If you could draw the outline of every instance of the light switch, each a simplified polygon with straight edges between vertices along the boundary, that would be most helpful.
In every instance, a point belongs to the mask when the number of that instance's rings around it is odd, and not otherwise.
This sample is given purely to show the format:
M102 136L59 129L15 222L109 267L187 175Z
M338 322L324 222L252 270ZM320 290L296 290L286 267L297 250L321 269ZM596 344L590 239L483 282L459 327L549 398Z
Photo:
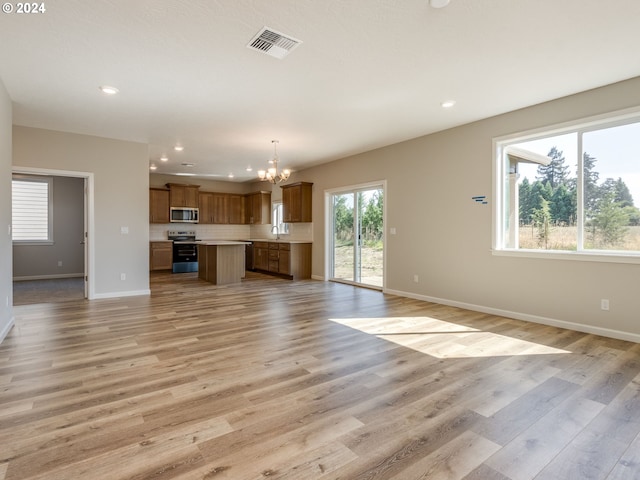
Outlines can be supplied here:
M129 232L129 230L127 226L121 226L121 234L128 234Z
M390 233L391 235L395 235L396 233L396 229L395 227L391 227L390 229Z

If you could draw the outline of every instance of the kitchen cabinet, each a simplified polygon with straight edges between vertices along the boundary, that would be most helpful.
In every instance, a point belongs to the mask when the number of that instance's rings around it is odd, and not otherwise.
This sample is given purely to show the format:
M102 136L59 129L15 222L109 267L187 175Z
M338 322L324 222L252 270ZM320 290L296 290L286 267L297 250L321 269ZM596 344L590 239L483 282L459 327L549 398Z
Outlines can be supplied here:
M228 198L229 196L228 194L218 193L213 193L212 197L213 213L213 223L218 224L229 224Z
M290 244L286 243L278 243L278 260L277 267L274 271L281 274L287 275L291 275L290 264Z
M228 206L228 224L244 224L244 206L245 204L243 195L233 194L229 194L227 206Z
M271 224L271 192L261 191L248 194L246 197L245 210L245 224Z
M210 224L214 223L213 210L213 193L207 192L199 192L198 198L199 218L199 224Z
M170 223L170 218L169 214L170 210L170 194L169 190L152 188L149 191L149 219L150 223Z
M254 269L264 271L269 271L269 253L268 242L253 242L254 258Z
M152 241L150 244L150 271L163 270L171 270L173 265L173 242L169 241Z
M208 192L199 192L199 223L204 224L244 224L244 195Z
M274 273L278 273L279 267L279 248L277 243L269 243L268 264L268 271Z
M312 221L312 183L304 182L298 182L292 184L281 186L282 190L283 206L283 219L285 223L307 223Z
M265 273L270 273L290 279L300 279L311 278L311 243L296 242L292 243L288 242L254 242L254 268Z
M245 195L241 194L210 192L199 191L199 186L194 185L168 184L169 189L150 188L150 223L170 223L170 207L191 207L199 209L199 224L271 224L271 192L261 191Z
M244 253L245 245L243 242L225 241L207 241L197 244L198 252L198 278L214 284L219 285L239 283L244 276L245 272L244 267Z
M171 183L166 185L168 186L170 193L170 207L188 207L197 208L199 203L199 186L197 185L175 184Z

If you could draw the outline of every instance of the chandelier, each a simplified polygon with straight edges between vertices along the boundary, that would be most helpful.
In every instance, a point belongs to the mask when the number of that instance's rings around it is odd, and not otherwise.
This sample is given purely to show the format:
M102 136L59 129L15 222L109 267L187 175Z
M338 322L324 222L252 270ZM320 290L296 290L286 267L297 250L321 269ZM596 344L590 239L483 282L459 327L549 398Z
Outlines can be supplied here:
M278 173L278 162L279 158L277 152L277 144L280 142L277 140L272 140L274 147L274 156L269 162L272 166L265 170L259 170L258 173L259 179L262 181L268 181L274 184L278 182L282 182L287 180L291 173L289 169L285 169Z

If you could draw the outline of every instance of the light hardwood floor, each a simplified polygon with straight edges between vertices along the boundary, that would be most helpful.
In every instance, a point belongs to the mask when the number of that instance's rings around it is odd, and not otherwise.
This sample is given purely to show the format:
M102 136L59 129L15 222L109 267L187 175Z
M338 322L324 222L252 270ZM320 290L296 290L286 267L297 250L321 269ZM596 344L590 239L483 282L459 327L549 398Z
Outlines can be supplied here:
M16 326L0 346L0 480L48 479L359 479L640 479L640 345L408 299L340 284L311 281L294 282L253 274L238 285L217 287L197 279L197 274L159 274L151 275L151 296L89 301L71 300L54 304L15 306Z

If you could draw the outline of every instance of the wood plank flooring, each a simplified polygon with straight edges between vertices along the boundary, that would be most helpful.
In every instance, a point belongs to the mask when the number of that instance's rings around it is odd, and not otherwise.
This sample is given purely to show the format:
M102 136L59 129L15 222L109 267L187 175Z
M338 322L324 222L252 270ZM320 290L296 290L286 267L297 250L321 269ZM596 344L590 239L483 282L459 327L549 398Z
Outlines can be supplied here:
M139 479L213 480L296 479L496 479L640 479L640 345L409 299L341 284L312 281L293 282L252 273L239 285L214 286L190 274L152 274L150 296L15 306L16 326L0 346L0 480Z

